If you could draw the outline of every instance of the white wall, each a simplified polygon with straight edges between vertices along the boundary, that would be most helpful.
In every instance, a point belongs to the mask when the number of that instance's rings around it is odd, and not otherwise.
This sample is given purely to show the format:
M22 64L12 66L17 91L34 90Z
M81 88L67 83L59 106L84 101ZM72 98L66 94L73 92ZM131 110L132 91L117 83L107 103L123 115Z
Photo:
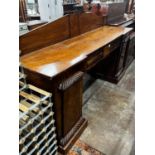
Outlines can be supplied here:
M48 8L49 0L38 0L39 12L40 12L41 20L45 20L48 21L49 19L49 15Z
M55 12L56 12L56 18L59 18L63 16L63 0L55 0L56 3L56 6L55 9L57 10ZM54 0L51 0L54 1ZM57 2L56 2L57 1Z
M38 0L39 6L39 13L40 11L41 20L52 21L57 19L63 16L63 5L62 7L63 0Z

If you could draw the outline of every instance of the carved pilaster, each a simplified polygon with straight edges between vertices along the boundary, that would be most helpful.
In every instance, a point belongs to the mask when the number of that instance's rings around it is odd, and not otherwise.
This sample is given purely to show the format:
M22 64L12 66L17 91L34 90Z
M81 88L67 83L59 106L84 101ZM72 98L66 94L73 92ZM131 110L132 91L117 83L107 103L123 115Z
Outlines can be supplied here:
M78 73L77 71L77 73L66 80L59 85L59 90L62 90L63 91L70 87L72 85L81 78L82 78L82 77L84 73L79 71Z

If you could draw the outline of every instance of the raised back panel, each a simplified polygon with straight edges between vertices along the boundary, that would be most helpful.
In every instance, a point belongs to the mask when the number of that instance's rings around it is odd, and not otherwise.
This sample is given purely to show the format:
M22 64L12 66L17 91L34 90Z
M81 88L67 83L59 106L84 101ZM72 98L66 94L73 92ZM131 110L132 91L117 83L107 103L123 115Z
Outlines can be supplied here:
M84 33L92 30L102 26L104 25L104 17L95 15L96 14L88 13L81 13L83 14L79 14L79 22L80 30L80 34L83 34Z
M22 36L20 36L19 43L20 41L19 46L21 47L19 47L22 52L21 55L23 55L47 46L50 45L54 44L69 38L70 37L69 22L69 15L67 15L55 21L44 25L39 27L39 28L33 30L26 34Z
M75 14L70 14L70 37L74 37L80 34L79 20L79 13L73 13Z
M24 55L34 51L45 47L62 41L76 36L92 30L102 26L105 25L105 18L101 16L98 16L94 14L90 13L75 13L73 14L67 15L53 22L46 24L35 29L21 36L20 37L19 41L20 47L19 47L22 52L21 55Z

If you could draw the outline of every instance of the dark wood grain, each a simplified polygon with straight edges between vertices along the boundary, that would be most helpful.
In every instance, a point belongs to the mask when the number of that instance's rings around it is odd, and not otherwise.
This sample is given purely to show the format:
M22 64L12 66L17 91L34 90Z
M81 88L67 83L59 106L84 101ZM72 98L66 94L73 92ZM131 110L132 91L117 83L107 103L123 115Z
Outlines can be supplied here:
M90 13L73 13L75 14L70 14L70 25L71 37L73 37L84 33L100 27L104 25L105 25L105 17L94 15L96 14Z
M132 32L131 30L125 38L124 36L125 41L127 39L122 45L122 48L119 48L106 59L99 65L98 63L98 70L101 70L98 72L98 76L103 79L112 82L117 83L123 76L126 70L131 63L134 59L135 51L135 37L134 33L135 29L135 19L134 15L127 15L125 19L124 17L117 19L119 18L113 18L113 20L109 23L108 24L112 26L115 26L128 27L132 28ZM97 71L97 68L96 69Z
M80 30L80 34L83 34L84 33L92 30L102 26L105 25L105 20L104 22L105 18L104 17L95 15L96 14L88 13L82 13L81 15L80 13L79 20Z
M116 39L113 43L110 44L110 50L114 49L113 50L113 52L109 52L107 56L106 54L106 57L92 69L92 73L95 77L103 79L114 83L118 83L120 79L121 79L125 72L124 65L125 58L128 50L128 44L130 36L132 29L131 30L131 31L125 34L124 35L120 40ZM118 46L114 45L119 42ZM105 46L106 50L108 49Z
M36 50L40 49L45 47L62 41L79 35L91 30L95 29L104 25L104 17L100 17L95 15L91 13L73 13L75 14L67 15L53 22L46 24L42 25L44 26L39 26L39 28L33 30L24 35L20 36L19 41L19 47L22 52L21 55L24 55ZM32 25L32 23L29 27L31 28L29 29L37 28L35 27L39 25Z
M70 14L70 36L71 38L79 35L80 33L80 27L79 23L80 25L79 20L79 13L73 13L75 14Z
M63 102L64 109L63 113L65 117L63 119L63 130L64 128L63 134L66 135L75 124L80 118L82 115L82 85L83 73L81 72L77 72L77 73L65 80L59 85L59 89L61 93L61 97L62 95L64 99ZM67 107L69 107L73 110L71 112ZM73 95L71 94L77 94L72 97Z
M69 26L68 19L69 21L69 16L65 16L55 21L44 25L37 29L35 29L26 34L21 36L19 40L20 41L19 46L20 50L22 51L21 55L27 54L33 51L47 46L64 40L69 38L70 33L69 32Z
M120 39L126 34L131 31L131 28L116 27L108 26L100 26L104 22L99 18L93 17L86 22L85 21L87 15L78 14L73 17L73 20L76 16L77 22L74 24L77 25L81 24L79 31L75 28L71 33L70 29L66 34L70 37L74 37L66 40L65 37L59 37L60 33L54 36L58 36L60 40L64 40L62 41L55 44L52 40L55 37L47 36L48 32L52 35L48 29L52 31L50 27L55 27L48 24L41 28L35 29L33 33L31 33L27 36L27 41L29 35L35 40L35 39L39 38L36 45L34 42L33 51L36 47L38 49L32 52L31 46L33 46L33 43L31 42L29 47L30 51L27 49L28 54L23 55L21 58L21 62L24 67L25 73L27 76L28 83L32 84L40 88L52 93L52 100L54 104L54 117L56 121L56 126L57 138L59 147L59 151L64 154L67 154L67 151L72 147L74 143L83 131L87 125L87 121L82 117L82 109L83 73L90 69L105 57L104 53L104 49L107 45L112 44L110 50L112 50L118 46L119 48L121 40L118 42L115 40ZM66 20L62 19L66 23L71 20L70 16L66 16ZM69 29L73 23L68 22L68 27L66 24L66 28ZM44 33L45 41L42 38L42 32L46 30L46 35ZM56 27L56 23L54 32L58 33L59 27ZM80 31L81 35L76 36ZM81 27L83 23L85 26ZM92 23L93 26L89 25ZM88 32L87 30L92 30Z
M126 70L135 58L135 34L133 31L130 35L130 37L129 41L127 45L127 51L125 55L124 63L124 67Z
M84 60L89 54L102 47L111 42L125 33L125 31L130 31L131 29L132 28L113 27L109 26L105 26L92 31L91 31L79 36L73 38L54 45L49 46L47 47L25 55L21 58L21 62L22 62L25 68L28 68L32 70L50 78L52 78L64 71L68 69L70 67Z

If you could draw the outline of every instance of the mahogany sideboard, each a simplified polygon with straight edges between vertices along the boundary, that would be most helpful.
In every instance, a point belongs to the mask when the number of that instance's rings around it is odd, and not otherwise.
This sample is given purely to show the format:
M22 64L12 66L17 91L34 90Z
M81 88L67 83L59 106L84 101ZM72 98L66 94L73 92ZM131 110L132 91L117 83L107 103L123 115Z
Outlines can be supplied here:
M59 152L63 154L67 154L68 150L72 147L74 143L86 127L87 125L87 121L82 115L82 103L83 81L83 74L89 70L115 50L117 48L121 48L122 54L126 44L126 39L133 28L128 28L107 26L103 26L103 19L96 17L91 18L97 19L95 23L93 19L92 25L86 25L91 22L91 20L83 22L83 27L78 27L76 30L76 26L72 29L72 34L69 30L70 37L65 37L66 34L68 34L66 30L69 25L64 25L65 21L63 18L63 24L65 29L60 38L59 34L53 33L53 35L57 35L57 43L51 41L53 36L51 36L51 40L49 40L50 34L46 37L40 43L41 36L36 36L43 31L46 32L46 27L49 31L49 28L50 23L35 30L24 36L20 39L20 48L24 50L23 55L21 58L21 63L23 64L25 72L27 75L28 82L40 88L50 92L53 94L53 99L57 133L57 138L59 146ZM28 47L21 46L27 44L23 41L30 36L35 40L34 44L28 41L26 42L32 44L27 46ZM79 18L76 18L78 24L74 21L75 25L80 25ZM84 17L89 15L82 15L81 19L85 19ZM70 18L71 19L74 15L71 15ZM58 29L58 26L54 28ZM57 32L58 30L53 30ZM54 24L52 28L55 26ZM61 31L60 27L59 31Z

